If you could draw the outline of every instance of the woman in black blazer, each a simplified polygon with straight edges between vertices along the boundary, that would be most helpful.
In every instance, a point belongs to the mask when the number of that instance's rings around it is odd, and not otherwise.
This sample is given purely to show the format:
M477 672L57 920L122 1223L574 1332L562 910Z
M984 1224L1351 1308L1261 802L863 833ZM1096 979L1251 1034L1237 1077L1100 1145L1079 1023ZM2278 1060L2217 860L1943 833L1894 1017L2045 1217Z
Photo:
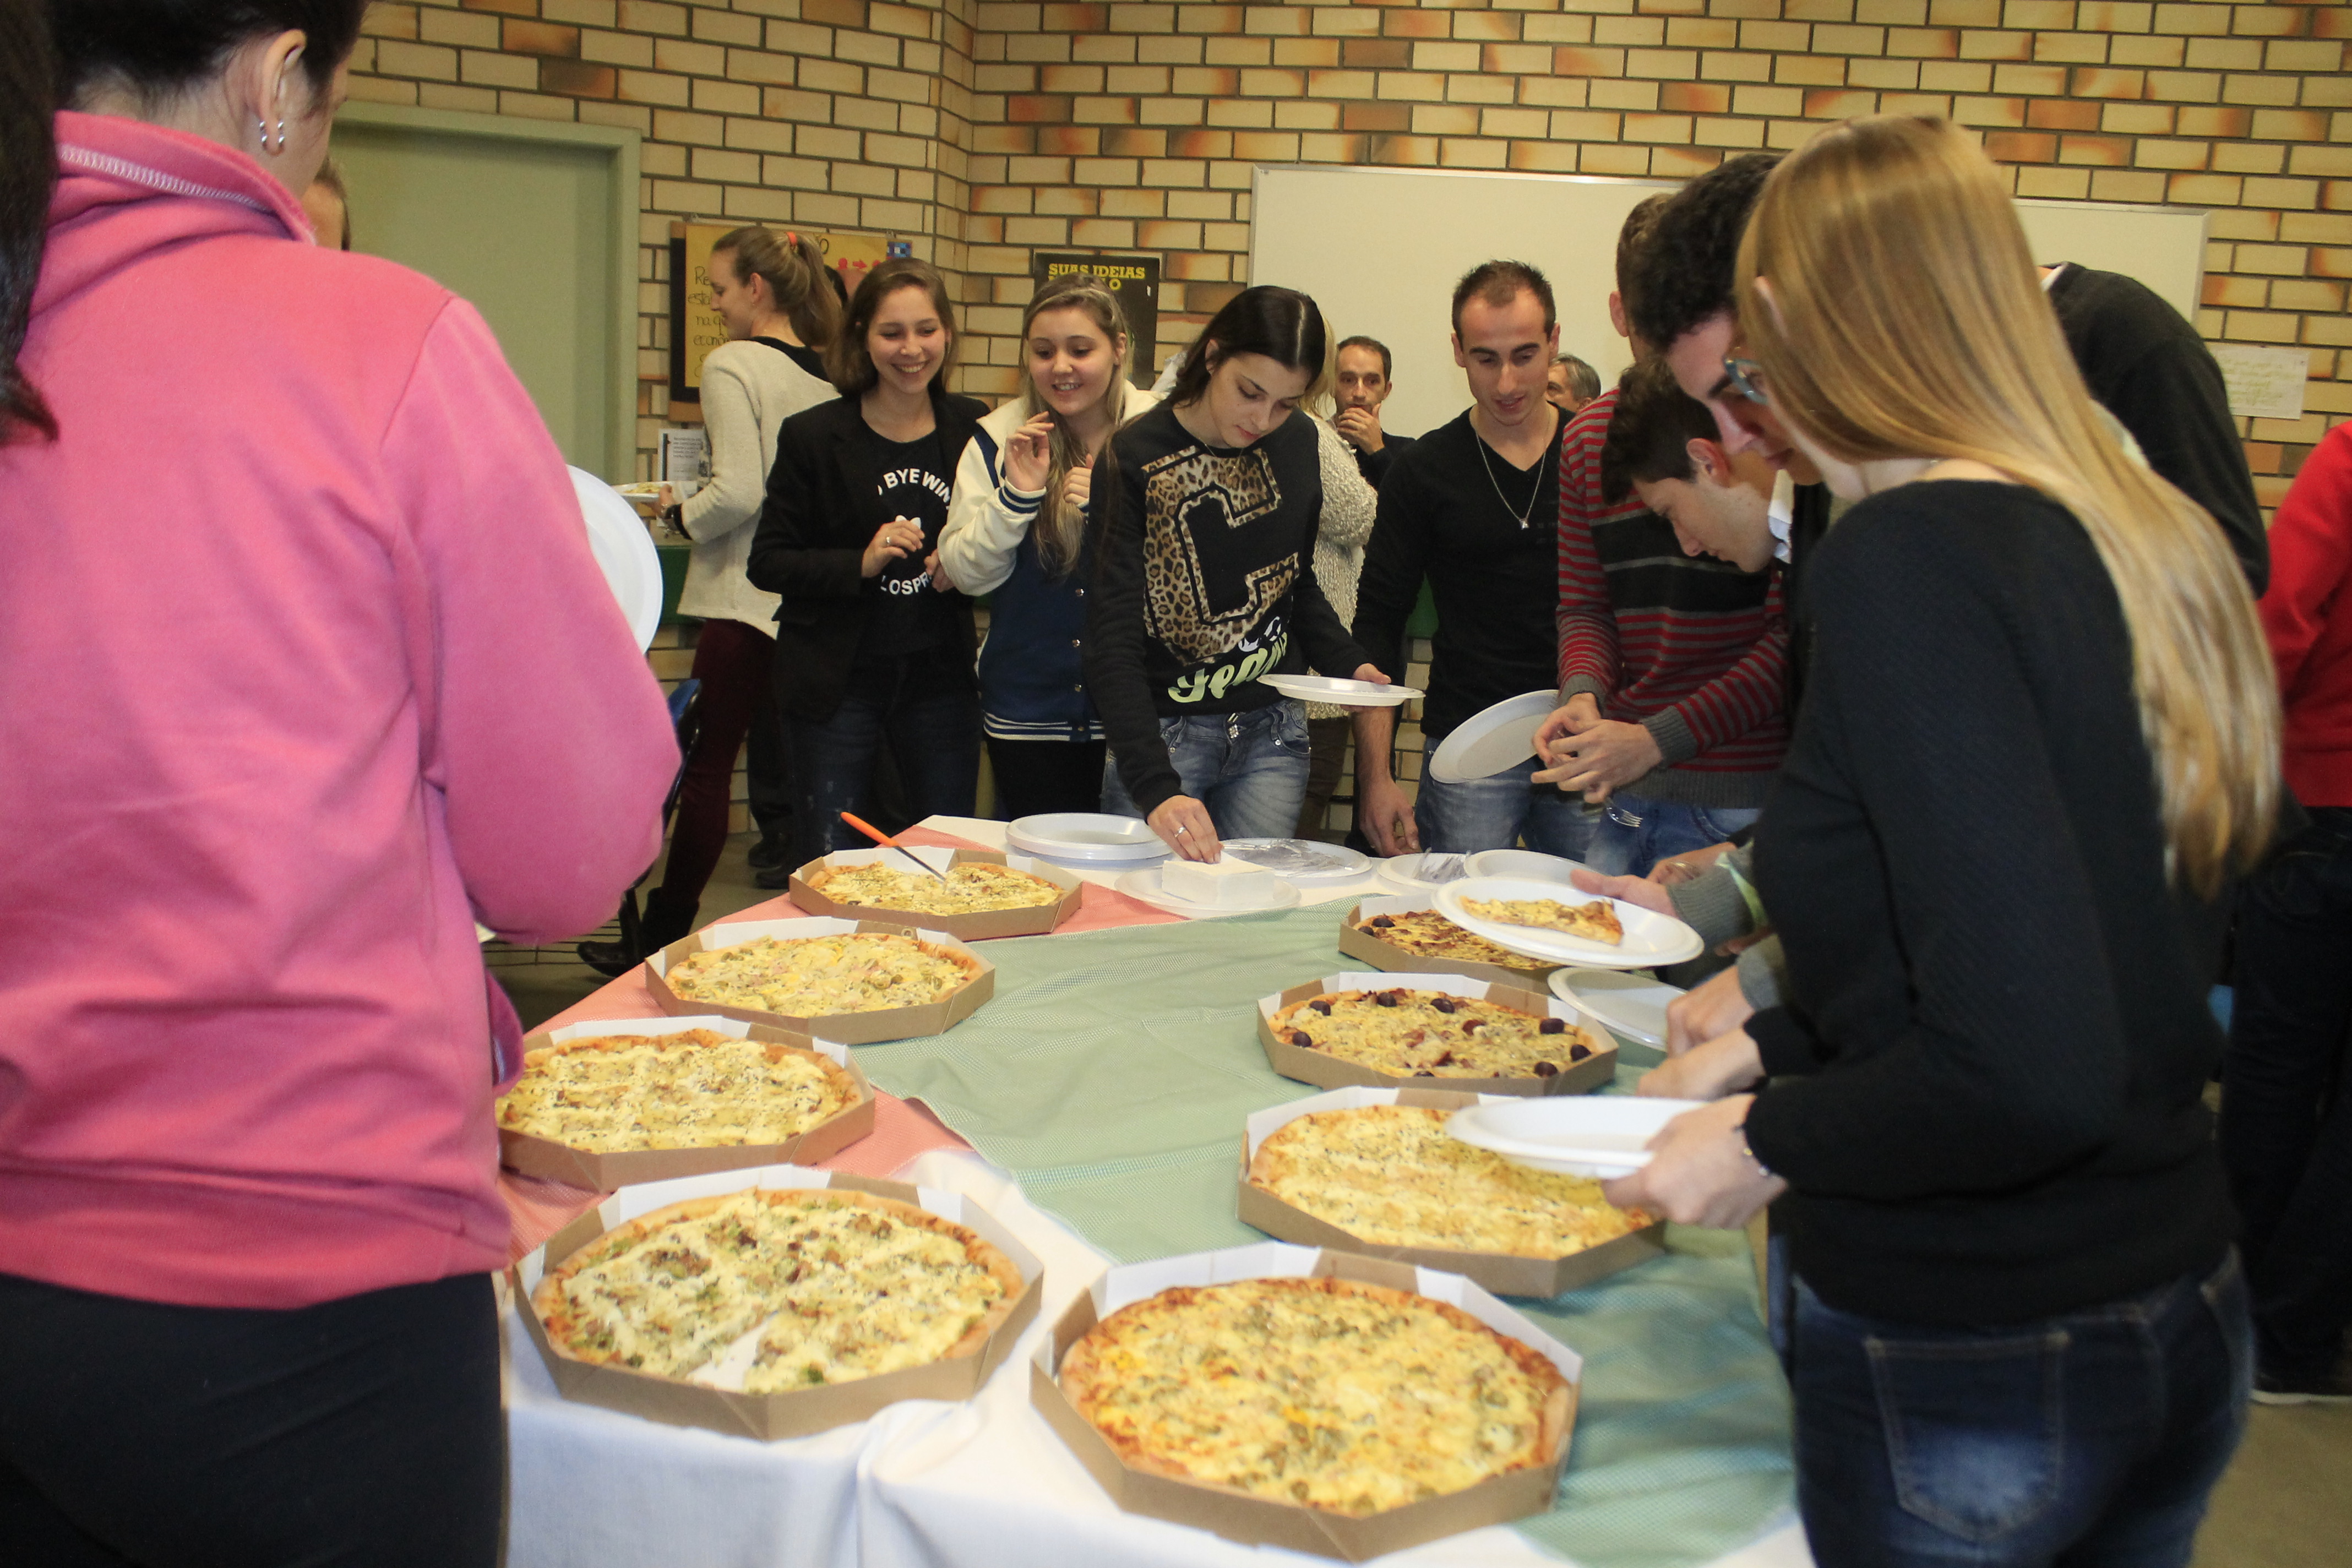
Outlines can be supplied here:
M866 813L876 753L887 744L914 816L972 814L981 744L972 606L941 572L937 552L958 461L986 405L944 391L955 343L955 316L940 276L926 262L887 261L861 281L828 358L844 396L784 421L747 572L753 584L783 596L777 613L775 691L788 742L796 865L865 841L840 820L843 811Z

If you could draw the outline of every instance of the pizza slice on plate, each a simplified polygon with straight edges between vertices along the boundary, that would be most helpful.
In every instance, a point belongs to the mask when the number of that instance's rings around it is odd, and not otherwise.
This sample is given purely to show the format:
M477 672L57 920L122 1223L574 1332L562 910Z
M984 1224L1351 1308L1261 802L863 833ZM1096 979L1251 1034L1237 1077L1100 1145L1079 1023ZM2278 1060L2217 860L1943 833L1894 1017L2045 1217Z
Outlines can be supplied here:
M1601 899L1581 906L1548 900L1480 900L1464 898L1463 910L1476 918L1509 924L1559 931L1570 935L1614 946L1622 944L1624 931L1612 901Z

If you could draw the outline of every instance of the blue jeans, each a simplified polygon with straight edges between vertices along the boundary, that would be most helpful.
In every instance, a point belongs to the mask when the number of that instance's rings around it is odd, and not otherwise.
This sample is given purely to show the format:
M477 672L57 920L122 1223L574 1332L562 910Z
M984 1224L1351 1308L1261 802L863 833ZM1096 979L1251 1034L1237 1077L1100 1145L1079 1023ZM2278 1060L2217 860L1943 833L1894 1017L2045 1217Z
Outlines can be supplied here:
M1423 850L1463 854L1517 847L1523 834L1531 849L1580 861L1585 861L1588 843L1600 813L1586 809L1580 798L1549 784L1533 784L1528 780L1540 764L1532 757L1511 770L1485 778L1450 784L1423 774L1413 812Z
M1178 773L1181 793L1203 802L1221 838L1288 838L1295 835L1310 769L1310 740L1303 703L1286 700L1249 712L1160 719L1160 738ZM1109 814L1143 818L1125 787L1114 760L1105 772L1101 809Z
M2051 1319L1977 1330L1925 1327L1864 1318L1827 1306L1800 1279L1796 1286L1792 1375L1800 1508L1818 1568L1906 1568L1928 1565L2179 1568L2188 1563L2209 1494L2239 1443L2251 1382L2252 1351L2245 1287L2234 1252L2208 1278L2184 1277L2142 1294Z
M981 709L976 689L940 656L920 654L854 668L844 700L832 717L819 723L785 714L794 868L835 849L868 847L868 841L841 820L843 811L869 816L870 784L877 753L887 743L898 771L910 816L917 821L934 814L972 816L982 744Z
M2352 808L2315 807L2310 826L2241 888L2234 973L2235 991L2219 1129L2221 1149L2243 1224L2242 1242L2252 1294L2260 1365L2290 1383L2325 1376L2334 1368L2352 1311L2352 1055L2347 1055L2347 1026L2352 1025L2352 971L2342 960L2352 945Z
M1609 875L1646 876L1658 862L1727 840L1736 832L1753 824L1761 814L1758 809L1706 808L1620 795L1609 801L1592 829L1586 861L1594 871Z

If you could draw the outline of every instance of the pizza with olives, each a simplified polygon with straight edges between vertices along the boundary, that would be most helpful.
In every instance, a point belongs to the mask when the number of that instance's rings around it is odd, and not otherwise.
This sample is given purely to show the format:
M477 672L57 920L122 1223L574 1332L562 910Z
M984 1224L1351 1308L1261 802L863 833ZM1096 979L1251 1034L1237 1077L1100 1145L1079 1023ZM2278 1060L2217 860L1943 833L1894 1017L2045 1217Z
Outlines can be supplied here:
M1533 1014L1496 1003L1435 991L1401 989L1332 992L1293 1004L1276 1011L1269 1023L1274 1038L1401 1078L1550 1078L1606 1047L1589 1029L1560 1017Z
M1560 965L1514 952L1468 931L1433 909L1372 916L1358 921L1353 930L1413 955L1452 963L1479 963L1504 969L1538 980Z

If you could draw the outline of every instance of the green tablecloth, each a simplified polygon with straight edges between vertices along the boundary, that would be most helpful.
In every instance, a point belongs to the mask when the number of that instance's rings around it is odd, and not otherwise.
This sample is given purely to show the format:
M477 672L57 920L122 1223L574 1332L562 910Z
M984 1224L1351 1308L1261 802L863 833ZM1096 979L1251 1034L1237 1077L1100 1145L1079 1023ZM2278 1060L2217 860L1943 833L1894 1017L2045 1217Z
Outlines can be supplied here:
M1334 946L1344 903L1271 915L989 942L984 951L998 966L995 999L949 1035L858 1048L858 1060L878 1087L925 1102L984 1156L1015 1173L1031 1199L1122 1262L1264 1240L1234 1215L1243 1122L1250 1112L1320 1091L1273 1073L1255 1036L1255 1000L1322 974L1360 967ZM1671 1228L1669 1256L1555 1300L1513 1301L1585 1357L1585 1378L1571 1455L1553 1511L1516 1526L1543 1548L1598 1568L1674 1568L1707 1562L1757 1537L1791 1501L1788 1395L1757 1316L1753 1264L1741 1235ZM1621 1089L1640 1069L1620 1066Z

